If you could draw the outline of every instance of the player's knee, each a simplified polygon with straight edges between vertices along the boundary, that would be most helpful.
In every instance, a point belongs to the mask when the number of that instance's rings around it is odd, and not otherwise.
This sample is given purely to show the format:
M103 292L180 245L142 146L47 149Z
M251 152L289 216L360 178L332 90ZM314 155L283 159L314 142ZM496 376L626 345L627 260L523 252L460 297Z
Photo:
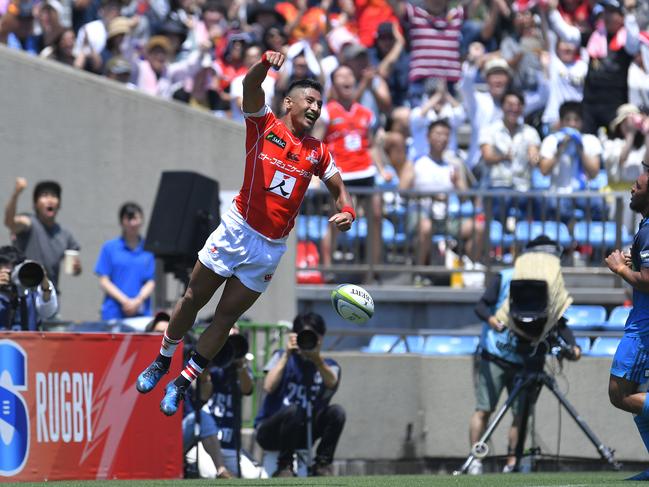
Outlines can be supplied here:
M330 406L329 414L333 422L341 426L345 424L346 418L346 413L343 407L339 405L335 404Z

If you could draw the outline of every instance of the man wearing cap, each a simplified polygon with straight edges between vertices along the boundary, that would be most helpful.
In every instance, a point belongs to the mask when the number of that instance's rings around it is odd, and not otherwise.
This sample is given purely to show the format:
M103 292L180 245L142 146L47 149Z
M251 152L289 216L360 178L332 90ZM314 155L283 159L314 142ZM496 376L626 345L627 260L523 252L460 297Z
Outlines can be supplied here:
M599 127L607 127L615 116L615 112L618 106L628 101L628 71L634 57L639 50L639 30L637 22L632 12L625 13L622 5L621 0L600 0L599 5L603 10L603 19L598 22L599 27L592 33L588 42L587 49L589 56L589 65L584 87L584 107L583 118L584 132L595 134Z
M485 63L482 74L486 81L488 90L484 92L477 90L475 82L478 74L478 65L485 49L478 43L473 43L469 50L469 56L463 67L463 75L460 85L465 107L465 111L471 124L471 137L467 159L468 167L475 167L480 159L479 135L485 127L501 119L503 114L501 105L505 94L511 81L511 70L506 60L500 57L493 57Z
M6 42L8 47L10 48L24 51L32 55L38 55L39 49L38 40L34 33L34 13L33 15L34 4L30 1L17 1L19 2L10 4L5 18L1 19L4 27L5 22L12 27L8 33Z
M61 196L61 187L56 181L41 181L34 187L33 200L35 215L29 214L17 214L16 209L19 196L27 186L27 180L19 176L16 180L15 189L6 206L4 222L6 227L10 230L15 240L15 246L29 259L37 261L43 265L54 286L58 288L59 270L66 250L80 250L80 246L71 233L56 222L56 217L60 208ZM80 260L76 256L73 271L74 275L79 275L82 270Z

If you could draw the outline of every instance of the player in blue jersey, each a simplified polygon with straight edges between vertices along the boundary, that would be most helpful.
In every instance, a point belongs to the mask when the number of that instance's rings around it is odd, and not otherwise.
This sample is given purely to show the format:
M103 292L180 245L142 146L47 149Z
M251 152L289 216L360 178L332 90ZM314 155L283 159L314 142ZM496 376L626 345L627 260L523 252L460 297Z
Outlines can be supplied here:
M241 425L240 408L236 408L240 401L240 395L251 395L254 387L252 372L246 363L246 358L236 358L218 366L213 365L205 369L194 384L199 385L200 396L191 388L187 392L188 397L184 403L187 410L183 420L183 446L186 453L199 439L214 463L217 478L232 478L238 471L236 451L240 445L240 433ZM200 409L200 428L196 428L196 409ZM230 330L230 335L240 333L236 325Z
M276 351L264 369L267 374L264 381L264 390L267 394L255 420L256 438L262 449L279 452L277 469L272 475L276 477L286 477L293 476L293 457L295 450L305 447L307 442L307 402L311 403L313 440L320 438L312 471L314 475L331 475L334 453L345 422L345 412L341 406L329 404L339 384L341 371L339 365L332 359L322 357L320 351L322 340L326 332L326 326L322 317L314 313L297 315L293 323L293 330L288 337L286 349ZM317 342L314 348L307 350L298 346L298 336L305 330L311 330L317 334Z
M476 386L476 407L470 421L470 441L472 446L478 442L484 433L491 415L495 409L504 388L511 392L517 375L524 370L543 370L547 348L541 347L533 349L495 317L496 312L509 296L510 284L514 275L514 267L501 271L491 280L475 309L476 315L484 321L479 348L480 356L478 366ZM512 406L514 416L508 436L508 455L503 472L512 472L516 464L515 449L517 442L522 409L522 402L517 397ZM560 256L561 249L556 243L545 235L541 235L528 243L524 252L544 252ZM572 347L572 355L567 359L578 360L581 355L581 348L576 345L574 336L562 319L556 328L560 337ZM482 461L475 458L468 469L468 474L482 474Z
M609 399L614 406L635 415L634 420L645 445L649 451L649 403L646 392L649 378L649 206L649 175L645 172L637 178L631 189L631 200L629 205L632 210L641 214L643 218L635 235L631 251L630 260L619 250L614 251L605 259L609 269L622 278L633 287L633 308L625 324L624 334L613 359L609 384ZM629 479L630 480L649 480L649 469Z

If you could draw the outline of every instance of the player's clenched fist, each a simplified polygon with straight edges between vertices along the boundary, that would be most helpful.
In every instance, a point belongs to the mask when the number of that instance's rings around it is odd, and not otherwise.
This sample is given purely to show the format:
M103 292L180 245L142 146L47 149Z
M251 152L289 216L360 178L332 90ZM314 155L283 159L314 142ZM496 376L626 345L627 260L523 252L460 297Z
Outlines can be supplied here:
M263 53L261 61L265 66L275 68L273 69L279 70L283 64L285 60L285 56L279 52L269 50Z

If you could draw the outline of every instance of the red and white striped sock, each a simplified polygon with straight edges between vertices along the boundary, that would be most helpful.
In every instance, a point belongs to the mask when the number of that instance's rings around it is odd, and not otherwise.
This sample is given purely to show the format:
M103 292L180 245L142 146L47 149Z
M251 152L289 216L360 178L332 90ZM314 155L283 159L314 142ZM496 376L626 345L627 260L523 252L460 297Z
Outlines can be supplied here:
M177 340L169 338L165 330L162 341L160 351L160 355L167 357L173 357L175 351L178 345L182 342L182 338Z
M191 358L179 376L175 379L174 384L179 387L185 389L202 373L209 363L209 359L207 359L196 352L195 351Z

